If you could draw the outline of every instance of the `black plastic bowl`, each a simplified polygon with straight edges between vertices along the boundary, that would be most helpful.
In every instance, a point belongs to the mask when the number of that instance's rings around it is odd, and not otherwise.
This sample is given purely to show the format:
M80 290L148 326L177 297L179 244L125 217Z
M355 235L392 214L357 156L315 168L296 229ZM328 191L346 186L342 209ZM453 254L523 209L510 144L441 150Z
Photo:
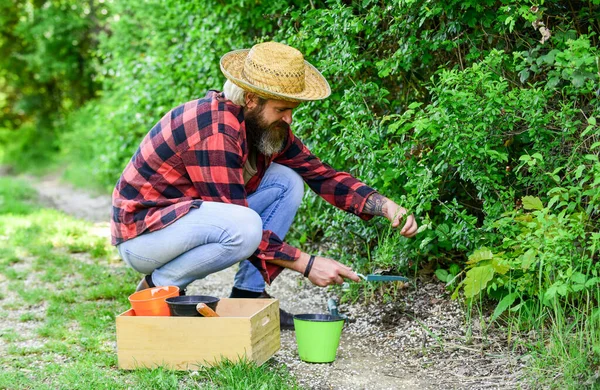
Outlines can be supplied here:
M198 303L205 303L210 308L215 311L220 299L212 296L194 295L188 296L180 296L168 298L165 300L169 307L171 316L186 316L191 317L196 316L203 317L197 310L196 307Z

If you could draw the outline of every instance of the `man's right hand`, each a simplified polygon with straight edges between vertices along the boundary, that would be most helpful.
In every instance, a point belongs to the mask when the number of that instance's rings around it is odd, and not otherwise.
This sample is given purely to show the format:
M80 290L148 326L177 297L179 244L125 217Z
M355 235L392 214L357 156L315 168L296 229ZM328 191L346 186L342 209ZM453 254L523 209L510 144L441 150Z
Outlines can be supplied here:
M344 281L345 278L358 282L362 281L357 274L349 267L332 259L316 256L309 274L308 279L314 284L318 286L323 287L334 284L338 284L341 285Z

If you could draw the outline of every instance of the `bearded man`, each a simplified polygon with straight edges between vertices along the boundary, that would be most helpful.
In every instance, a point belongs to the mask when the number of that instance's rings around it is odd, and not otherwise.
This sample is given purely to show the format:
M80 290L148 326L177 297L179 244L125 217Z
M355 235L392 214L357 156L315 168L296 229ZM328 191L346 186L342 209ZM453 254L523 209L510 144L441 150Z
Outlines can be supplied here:
M148 133L124 170L114 189L111 227L112 241L127 264L144 275L136 290L157 286L176 285L183 291L190 283L240 262L230 297L241 298L266 297L265 283L270 284L284 268L301 273L317 286L340 284L346 279L361 281L351 268L335 260L302 252L283 241L303 197L305 183L316 193L333 205L366 220L376 215L384 216L407 237L415 236L418 227L413 216L408 216L405 225L399 226L406 210L347 173L337 171L320 161L290 130L293 110L302 102L323 99L331 95L330 87L320 72L307 62L299 51L281 43L268 42L255 45L252 49L232 51L221 58L220 66L227 80L222 92L209 91L205 97L181 105L168 112ZM288 312L280 311L281 328L293 328L293 318Z

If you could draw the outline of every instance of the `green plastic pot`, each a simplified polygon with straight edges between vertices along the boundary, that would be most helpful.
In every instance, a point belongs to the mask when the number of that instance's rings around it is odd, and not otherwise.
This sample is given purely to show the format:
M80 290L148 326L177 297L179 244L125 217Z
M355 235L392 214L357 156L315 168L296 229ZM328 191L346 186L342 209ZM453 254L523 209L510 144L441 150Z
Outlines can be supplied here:
M300 359L306 362L317 363L329 363L335 360L344 322L343 317L324 314L299 314L294 316L294 322L298 352Z

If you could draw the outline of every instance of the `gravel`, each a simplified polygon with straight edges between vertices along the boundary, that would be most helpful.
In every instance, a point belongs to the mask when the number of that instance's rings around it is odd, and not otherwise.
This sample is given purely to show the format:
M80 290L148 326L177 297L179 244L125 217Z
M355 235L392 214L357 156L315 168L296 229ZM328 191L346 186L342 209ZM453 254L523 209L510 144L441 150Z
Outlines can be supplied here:
M522 375L523 362L519 355L511 352L502 333L489 328L485 335L477 317L471 322L472 336L467 343L467 319L458 302L449 299L443 285L432 281L425 282L418 281L417 286L402 289L396 301L388 303L344 304L339 305L340 312L348 315L352 321L345 324L336 359L333 363L325 364L306 363L299 359L294 331L281 330L281 350L275 354L274 361L286 366L303 387L314 389L500 389L526 388L519 381ZM327 299L332 298L339 300L339 296L329 290L310 285L299 275L287 270L267 289L269 293L280 300L281 307L295 314L306 313L327 313ZM189 288L189 293L208 294L226 297L230 291L235 270L231 268L209 276L203 280L194 282Z

